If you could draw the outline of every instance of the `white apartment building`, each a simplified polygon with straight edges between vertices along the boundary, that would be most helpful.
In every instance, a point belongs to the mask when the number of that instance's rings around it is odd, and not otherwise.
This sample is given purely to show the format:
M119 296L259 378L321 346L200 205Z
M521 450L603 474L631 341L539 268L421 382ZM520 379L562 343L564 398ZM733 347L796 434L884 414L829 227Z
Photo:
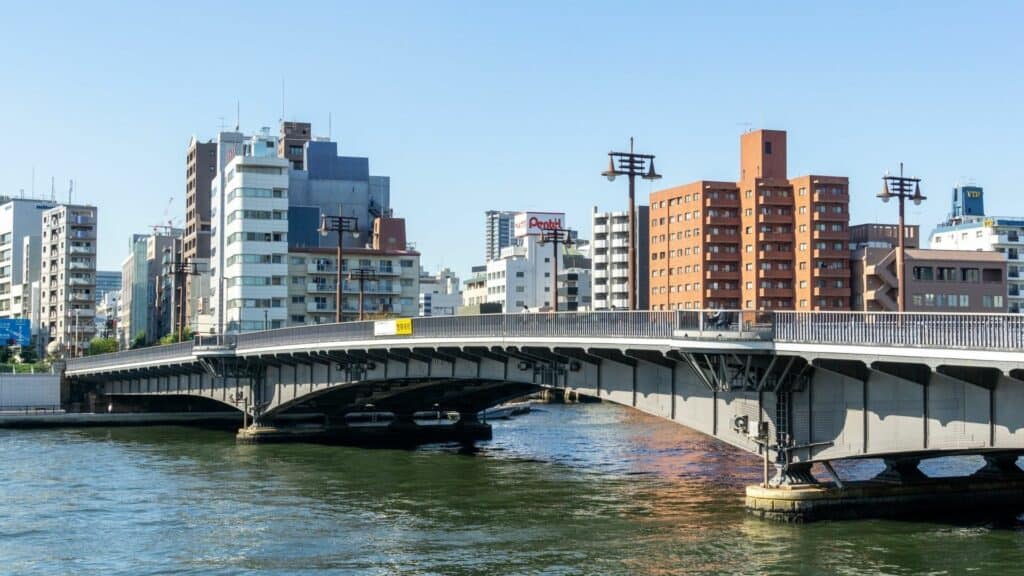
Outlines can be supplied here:
M211 216L218 225L212 229L211 253L220 263L212 272L211 287L215 294L214 303L222 331L230 332L249 331L283 327L286 322L288 231L288 160L269 155L238 155L227 164L222 187L215 181L211 189L213 201ZM276 153L276 137L262 135L246 140L246 153Z
M999 252L1005 255L1007 262L1007 297L1008 311L1012 313L1024 313L1024 218L1019 218L984 216L966 216L937 226L932 233L929 244L931 249L954 250L989 251Z
M419 316L451 316L455 315L462 303L459 278L450 269L446 268L434 275L421 274L419 281Z
M30 267L26 267L25 248L25 237L36 237L36 248L41 231L43 213L58 205L56 201L40 199L0 197L0 318L10 318L23 317L14 310L23 308L16 300L20 298L24 291L20 285L38 280L38 252Z
M40 309L41 327L49 337L48 352L76 356L81 354L95 334L95 289L97 218L97 207L81 205L60 205L43 212L41 219Z
M515 216L516 243L502 249L498 258L486 263L486 302L500 304L505 313L519 312L525 309L535 310L550 309L553 305L555 243L541 243L542 229L563 228L564 213L519 212ZM564 253L565 246L559 242L557 246L560 258ZM559 309L566 310L566 303L560 300Z
M595 205L592 216L591 255L592 259L592 305L594 310L602 310L617 309L624 310L628 308L628 257L629 241L627 212L599 212Z

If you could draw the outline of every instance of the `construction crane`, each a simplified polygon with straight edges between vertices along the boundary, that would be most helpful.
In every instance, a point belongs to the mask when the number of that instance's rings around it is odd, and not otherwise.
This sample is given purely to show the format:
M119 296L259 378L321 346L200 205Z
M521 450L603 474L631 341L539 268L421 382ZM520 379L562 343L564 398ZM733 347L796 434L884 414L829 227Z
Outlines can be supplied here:
M174 220L170 216L171 208L174 202L174 196L171 194L161 216L161 220L159 224L150 225L154 235L171 235L174 228Z

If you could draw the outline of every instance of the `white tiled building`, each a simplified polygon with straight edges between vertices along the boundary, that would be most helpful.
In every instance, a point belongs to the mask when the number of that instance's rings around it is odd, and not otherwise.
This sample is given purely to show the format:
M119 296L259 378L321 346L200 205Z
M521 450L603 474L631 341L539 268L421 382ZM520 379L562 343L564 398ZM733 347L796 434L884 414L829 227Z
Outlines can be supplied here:
M41 222L40 309L42 329L49 335L51 352L77 356L84 350L94 335L97 220L97 210L95 206L75 205L60 205L43 212Z
M956 221L944 223L935 229L930 238L930 249L957 250L992 251L1003 253L1007 261L1007 297L1008 311L1012 313L1024 313L1024 218L1016 218L985 216L966 216Z

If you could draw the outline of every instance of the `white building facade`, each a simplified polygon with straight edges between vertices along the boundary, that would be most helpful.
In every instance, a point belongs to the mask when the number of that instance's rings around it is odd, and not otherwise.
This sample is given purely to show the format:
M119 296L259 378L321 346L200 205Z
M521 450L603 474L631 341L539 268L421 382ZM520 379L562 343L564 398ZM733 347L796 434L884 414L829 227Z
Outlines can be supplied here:
M591 283L592 308L595 310L628 309L628 252L629 248L628 213L624 211L618 212L600 212L594 207L592 217L591 256L592 264Z
M35 253L35 259L27 266L25 250L33 245L25 238L35 238L35 247L38 251L38 239L41 233L43 213L59 205L52 200L17 198L2 198L0 206L0 318L13 318L24 317L20 300L24 293L23 284L29 284L39 280L39 255Z
M541 243L541 236L543 229L564 228L564 213L542 212L518 212L515 217L515 227L516 243L502 249L498 259L488 262L485 275L487 290L486 302L500 304L504 312L511 313L528 309L532 311L551 309L554 304L554 259L556 243ZM559 242L557 246L559 254L564 253L565 246ZM560 302L559 309L565 309L565 302Z
M995 217L991 216L968 216L940 225L932 232L929 245L931 249L985 251L995 251L1005 255L1007 262L1007 297L1008 311L1012 313L1024 313L1024 218Z

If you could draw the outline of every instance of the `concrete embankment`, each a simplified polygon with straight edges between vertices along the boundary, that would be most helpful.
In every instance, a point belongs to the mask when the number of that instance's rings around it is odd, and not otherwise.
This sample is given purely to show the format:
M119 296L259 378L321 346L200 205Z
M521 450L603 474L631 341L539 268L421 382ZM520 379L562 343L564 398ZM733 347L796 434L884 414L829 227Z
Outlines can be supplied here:
M224 426L236 426L241 423L242 417L240 412L175 412L153 413L105 413L27 412L0 412L0 428L15 428L20 429L43 428L111 427L120 426L195 425Z
M934 478L899 484L873 481L845 482L842 489L832 484L784 487L747 486L746 491L746 509L760 518L787 522L803 522L863 518L924 518L938 516L948 517L952 514L977 516L1002 515L1012 516L1024 510L1024 478L1012 477L993 479L970 477Z

